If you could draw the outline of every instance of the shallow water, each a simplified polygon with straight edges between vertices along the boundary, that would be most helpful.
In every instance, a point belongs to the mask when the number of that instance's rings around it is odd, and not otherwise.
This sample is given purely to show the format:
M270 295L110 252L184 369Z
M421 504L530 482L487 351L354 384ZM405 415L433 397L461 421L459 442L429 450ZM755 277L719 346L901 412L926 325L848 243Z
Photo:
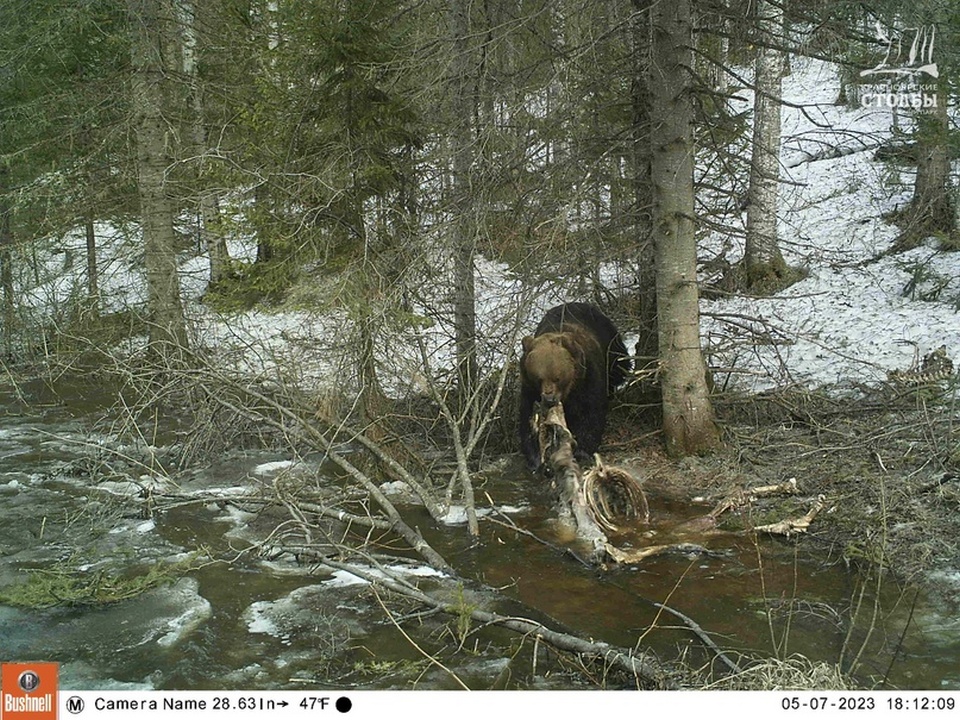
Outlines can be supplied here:
M58 660L65 688L295 688L355 686L369 688L454 688L458 679L475 688L508 687L562 688L591 686L533 643L496 628L471 634L462 652L442 654L454 643L448 618L426 617L402 625L420 647L442 655L449 674L428 663L390 620L370 588L282 560L269 562L243 551L270 520L242 513L221 502L192 502L144 518L122 494L153 482L150 478L97 477L86 471L91 443L112 441L91 432L99 409L76 402L25 410L10 396L0 423L0 587L22 582L28 569L65 565L87 572L120 567L133 571L193 553L231 562L205 562L177 581L107 607L30 610L0 606L0 649L5 660ZM464 576L501 590L500 612L531 615L583 635L626 647L649 646L665 661L683 655L695 665L711 661L687 622L655 605L662 602L694 622L736 662L740 652L785 657L797 652L814 660L841 663L865 683L885 679L890 688L960 689L960 621L927 598L888 582L877 591L873 580L839 564L825 565L812 542L726 536L709 538L709 554L667 554L628 568L589 568L561 550L570 545L549 504L540 502L518 464L507 463L481 487L498 505L511 507L510 519L542 541L490 521L482 523L483 543L470 545L462 528L435 528L420 508L406 507L404 513ZM235 453L223 456L206 468L190 468L173 477L179 493L256 487L289 467L265 464L287 459L275 453ZM651 496L652 516L661 523L703 513L705 508L682 508ZM618 545L650 542L639 532L617 538ZM317 470L309 457L301 465L312 473ZM417 580L429 586L440 582L428 577Z

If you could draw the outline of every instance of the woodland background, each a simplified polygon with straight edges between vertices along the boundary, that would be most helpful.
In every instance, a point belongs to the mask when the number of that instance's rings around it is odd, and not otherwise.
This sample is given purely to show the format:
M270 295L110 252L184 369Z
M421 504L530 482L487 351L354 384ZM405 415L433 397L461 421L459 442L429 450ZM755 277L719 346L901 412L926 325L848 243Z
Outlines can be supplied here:
M440 527L461 514L471 537L480 535L474 488L478 466L515 446L515 349L545 308L562 300L589 300L600 304L628 334L637 369L613 434L620 441L654 438L670 458L716 449L725 438L714 408L725 391L756 391L755 373L718 361L724 348L702 343L701 298L757 298L777 294L811 272L784 260L803 254L783 245L785 175L780 122L784 110L796 111L820 128L819 105L782 101L781 85L794 68L813 61L834 64L841 82L831 104L859 108L866 68L916 68L928 55L937 63L939 77L907 72L907 84L922 76L939 101L932 107L890 109L892 132L829 129L794 155L801 164L866 152L910 170L891 174L883 190L900 201L882 219L897 235L870 260L929 247L948 254L957 248L953 117L960 11L953 2L679 1L674 2L302 0L7 0L0 8L0 314L5 375L15 390L27 377L108 379L106 398L141 439L174 417L183 445L177 463L197 462L228 446L280 442L323 455L364 494L332 498L317 486L271 501L331 519L347 507L353 523L397 534L435 569L456 571L402 516L378 485L384 477L404 482ZM711 333L739 346L776 346L780 338L755 317L712 316ZM354 549L319 546L305 524L296 551L333 567ZM241 331L246 323L276 326L278 344L262 342ZM918 262L909 293L938 292ZM792 407L760 428L783 426L800 412ZM937 450L938 467L953 468L953 446ZM826 423L835 419L834 401L820 397Z
M193 256L209 263L203 304L222 312L285 304L335 315L346 366L337 383L370 419L389 381L377 372L389 338L431 327L449 338L446 387L470 398L491 371L489 345L503 345L505 322L524 323L533 299L549 295L598 301L638 336L637 365L660 379L667 448L680 454L716 444L697 332L697 242L707 236L725 238L721 252L698 258L711 292L770 294L803 276L784 262L777 235L781 83L791 57L824 58L839 64L844 81L837 102L859 103L858 73L885 57L915 65L917 28L934 28L940 104L932 111L908 112L888 152L911 154L918 164L913 200L898 213L900 251L938 233L952 243L954 219L948 118L958 12L949 3L741 2L624 3L436 2L258 2L162 0L61 2L16 0L4 6L0 94L0 278L6 358L27 361L66 333L106 323L129 336L146 336L153 350L197 346L184 311L183 269ZM38 256L81 227L86 241L82 258L66 251L64 264L85 263L85 282L38 303L29 291L46 282ZM146 291L135 301L102 288L104 228L121 229L127 267L143 274ZM477 309L476 271L483 262L501 263L517 289L511 307ZM242 239L255 244L255 253L230 248ZM735 93L754 88L752 107ZM434 383L438 374L425 366L419 373Z

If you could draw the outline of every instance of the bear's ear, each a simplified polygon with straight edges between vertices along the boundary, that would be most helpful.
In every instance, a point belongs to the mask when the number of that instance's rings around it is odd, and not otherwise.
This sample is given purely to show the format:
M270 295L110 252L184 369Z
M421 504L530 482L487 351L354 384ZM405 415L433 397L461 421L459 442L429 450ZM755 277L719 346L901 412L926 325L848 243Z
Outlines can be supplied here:
M562 333L560 337L562 345L572 357L575 363L578 377L583 377L586 372L586 356L584 350L574 335L567 333Z
M523 337L521 342L522 346L523 353L525 354L530 352L534 344L534 337L529 335L524 337Z

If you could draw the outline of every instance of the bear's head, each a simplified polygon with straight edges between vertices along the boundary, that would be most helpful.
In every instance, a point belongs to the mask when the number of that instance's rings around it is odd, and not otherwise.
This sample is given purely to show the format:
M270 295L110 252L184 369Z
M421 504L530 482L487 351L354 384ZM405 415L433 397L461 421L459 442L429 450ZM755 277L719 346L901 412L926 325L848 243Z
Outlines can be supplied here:
M562 402L567 398L571 390L584 376L586 371L585 354L582 345L574 333L566 332L552 332L534 336L525 336L522 341L521 371L525 382L530 386L539 389L542 401L550 405Z

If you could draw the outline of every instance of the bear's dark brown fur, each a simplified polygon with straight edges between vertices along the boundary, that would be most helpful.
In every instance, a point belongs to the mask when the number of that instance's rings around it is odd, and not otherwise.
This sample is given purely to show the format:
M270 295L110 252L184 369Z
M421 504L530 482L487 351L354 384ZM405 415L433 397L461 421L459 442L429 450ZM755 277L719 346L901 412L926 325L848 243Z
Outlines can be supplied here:
M549 405L562 401L567 424L576 442L576 454L581 461L592 459L600 444L606 422L610 393L623 382L630 369L630 362L622 339L613 323L595 306L583 303L570 303L551 308L537 327L534 335L522 338L521 385L519 428L521 450L531 470L536 471L541 464L537 438L531 423L536 403L541 401Z

